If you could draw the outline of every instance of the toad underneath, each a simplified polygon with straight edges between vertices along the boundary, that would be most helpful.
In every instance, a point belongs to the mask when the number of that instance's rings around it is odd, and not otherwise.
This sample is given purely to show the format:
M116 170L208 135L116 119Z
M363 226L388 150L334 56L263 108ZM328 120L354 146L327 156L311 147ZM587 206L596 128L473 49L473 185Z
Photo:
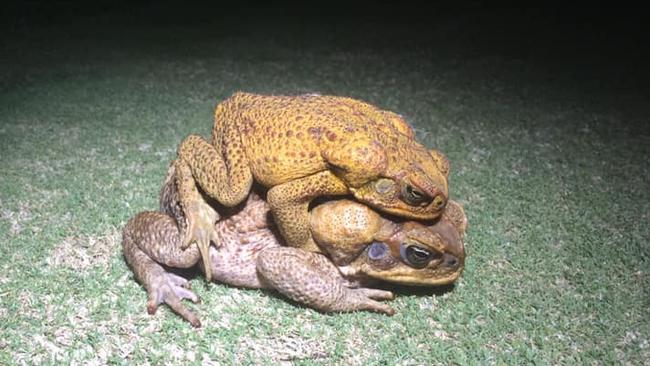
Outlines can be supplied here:
M370 283L380 281L419 286L435 286L454 282L463 270L465 253L462 240L467 222L462 207L451 200L441 217L428 227L413 221L395 222L383 217L366 206L346 199L329 201L315 206L309 213L309 228L322 254L282 245L282 239L275 231L269 205L254 191L243 205L222 211L224 218L215 225L216 245L209 248L211 267L202 270L211 272L213 279L230 285L254 288L272 288L295 301L324 312L370 310L392 315L395 310L379 300L393 299L393 292L365 287ZM147 310L153 314L160 303L165 303L194 326L200 326L199 318L182 304L181 300L186 298L196 302L199 298L190 290L186 279L170 272L163 267L188 268L200 262L200 252L195 244L183 250L181 233L187 222L180 204L172 165L161 194L161 212L142 212L128 222L123 233L123 246L124 254L138 281L142 283L148 292Z
M396 114L350 98L318 95L282 96L269 96L244 93L236 93L216 106L211 143L196 135L190 135L179 145L176 163L181 204L188 222L182 242L184 248L196 241L206 267L210 267L208 249L211 241L218 236L214 224L218 218L197 192L197 186L207 195L227 207L237 206L247 198L254 181L269 189L266 198L278 229L287 245L315 252L321 251L310 232L308 208L311 201L317 197L351 195L358 201L378 210L401 217L419 220L432 220L440 215L448 200L448 161L439 151L427 149L415 140L413 131L404 119ZM211 273L205 274L209 282Z

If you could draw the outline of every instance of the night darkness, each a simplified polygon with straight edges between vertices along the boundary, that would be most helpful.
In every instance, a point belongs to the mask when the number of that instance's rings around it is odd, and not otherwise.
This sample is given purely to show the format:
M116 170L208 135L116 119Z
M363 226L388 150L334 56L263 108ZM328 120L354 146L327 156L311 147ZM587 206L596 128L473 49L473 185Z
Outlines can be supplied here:
M387 2L334 0L310 4L186 4L180 1L15 1L1 7L0 24L0 364L79 363L173 363L274 364L288 361L318 364L648 364L650 357L650 164L650 66L647 11L624 4L609 7L551 2L513 6L484 1ZM433 289L382 284L397 295L389 304L397 313L391 317L369 312L322 314L275 293L206 283L193 269L187 271L201 304L184 301L200 318L204 327L196 331L163 304L155 315L146 314L147 292L135 279L122 254L122 228L137 212L156 209L162 180L180 142L189 134L210 135L215 105L237 91L282 95L314 93L349 96L398 113L411 123L420 144L441 150L450 160L449 197L463 205L469 221L464 272L454 285Z
M452 2L434 1L426 8L414 2L387 2L383 4L337 1L312 4L269 4L263 5L203 4L185 5L172 1L96 2L92 4L72 1L28 1L10 3L2 12L4 38L43 27L82 25L86 37L92 37L97 29L133 27L164 33L164 26L179 26L204 30L211 35L265 32L305 37L304 42L310 42L309 35L315 35L313 42L321 42L319 46L328 47L359 44L389 52L405 47L435 48L442 45L435 43L443 33L448 43L443 48L456 47L455 52L498 56L537 65L560 77L573 75L579 78L608 80L613 88L643 88L641 77L647 77L647 26L640 9L627 5L603 7L549 3L510 6L480 1ZM332 33L327 37L316 37L327 32Z

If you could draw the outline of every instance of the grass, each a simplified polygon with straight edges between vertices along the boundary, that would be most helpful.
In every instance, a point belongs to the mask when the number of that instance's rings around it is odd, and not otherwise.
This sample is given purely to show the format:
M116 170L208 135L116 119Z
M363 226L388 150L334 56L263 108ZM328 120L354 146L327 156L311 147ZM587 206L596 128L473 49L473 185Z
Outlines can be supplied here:
M148 364L176 362L214 364L248 363L347 364L650 364L649 165L648 98L634 88L634 80L598 77L598 70L559 73L534 59L504 53L456 32L459 24L450 21L425 34L396 25L381 29L370 21L312 28L297 23L283 28L241 27L234 21L196 26L160 25L112 27L100 18L99 22L12 29L2 42L0 115L0 364ZM368 313L324 315L295 305L269 292L203 284L201 276L191 280L203 303L193 306L205 326L196 331L164 307L153 317L145 314L146 293L133 279L120 251L121 228L136 212L155 208L160 185L178 143L189 133L209 134L214 104L237 90L289 94L316 92L357 97L406 115L423 143L446 152L452 163L451 196L464 204L469 220L467 268L454 290L442 293L400 289L394 318Z

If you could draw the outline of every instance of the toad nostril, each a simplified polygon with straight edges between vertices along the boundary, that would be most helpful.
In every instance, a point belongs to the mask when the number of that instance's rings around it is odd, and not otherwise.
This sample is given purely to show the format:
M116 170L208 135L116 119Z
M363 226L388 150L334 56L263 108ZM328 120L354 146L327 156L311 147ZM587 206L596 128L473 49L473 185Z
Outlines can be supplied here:
M445 206L447 202L446 198L441 194L439 194L435 196L433 200L434 207L439 210L442 210Z
M457 267L459 262L457 258L451 255L446 254L444 260L444 262L445 266L450 267Z

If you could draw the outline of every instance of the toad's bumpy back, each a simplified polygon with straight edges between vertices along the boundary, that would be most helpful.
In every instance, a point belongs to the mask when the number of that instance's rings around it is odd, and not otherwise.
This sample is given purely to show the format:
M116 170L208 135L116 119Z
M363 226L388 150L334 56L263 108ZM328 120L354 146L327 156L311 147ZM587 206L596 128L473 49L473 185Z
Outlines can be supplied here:
M320 251L309 231L308 212L309 203L316 197L353 194L357 200L384 212L410 219L433 219L439 216L447 201L448 193L447 179L448 165L443 155L426 149L414 139L413 131L399 115L351 98L318 95L276 96L237 93L217 105L211 144L198 135L189 136L179 146L176 166L181 204L187 217L188 227L184 236L184 247L196 241L203 255L207 252L210 237L214 236L212 217L204 210L196 188L200 187L206 194L226 206L237 205L245 199L254 180L269 189L268 200L280 233L289 246L316 252Z

